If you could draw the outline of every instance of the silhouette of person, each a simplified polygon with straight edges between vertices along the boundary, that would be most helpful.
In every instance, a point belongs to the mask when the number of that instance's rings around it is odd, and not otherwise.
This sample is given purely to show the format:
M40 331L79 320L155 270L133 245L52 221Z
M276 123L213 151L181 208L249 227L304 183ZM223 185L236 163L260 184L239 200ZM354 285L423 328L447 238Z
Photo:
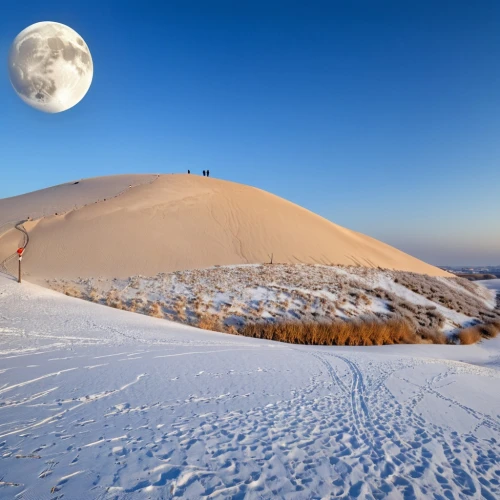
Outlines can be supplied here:
M190 174L190 171L189 168L187 173Z
M207 175L206 174L205 170L203 170L203 176Z
M209 177L210 173L208 169L207 172L207 177Z

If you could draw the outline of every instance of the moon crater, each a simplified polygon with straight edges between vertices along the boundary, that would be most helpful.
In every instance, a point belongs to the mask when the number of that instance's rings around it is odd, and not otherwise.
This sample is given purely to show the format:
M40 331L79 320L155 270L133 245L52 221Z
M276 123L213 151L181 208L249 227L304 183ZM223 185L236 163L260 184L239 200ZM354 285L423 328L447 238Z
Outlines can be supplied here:
M86 94L90 87L93 76L93 63L89 48L81 37L74 30L62 24L53 22L41 22L30 26L21 32L14 41L9 52L9 74L12 85L21 99L31 106L44 112L53 113L64 111L76 105Z

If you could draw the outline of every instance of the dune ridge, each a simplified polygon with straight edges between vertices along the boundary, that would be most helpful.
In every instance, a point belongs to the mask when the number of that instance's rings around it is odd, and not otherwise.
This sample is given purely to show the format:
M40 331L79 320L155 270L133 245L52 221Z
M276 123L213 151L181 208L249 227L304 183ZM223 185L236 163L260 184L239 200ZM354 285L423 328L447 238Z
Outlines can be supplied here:
M115 176L83 180L76 184L69 184L16 197L0 200L0 223L32 214L42 214L39 219L24 224L30 235L30 243L25 255L24 267L29 279L69 278L89 276L124 277L135 275L151 276L158 273L223 265L270 262L271 256L276 263L343 264L408 271L435 276L450 276L450 274L370 237L337 225L295 204L259 189L227 181L184 174L170 174L157 176ZM0 261L10 252L20 235L8 230L0 240Z

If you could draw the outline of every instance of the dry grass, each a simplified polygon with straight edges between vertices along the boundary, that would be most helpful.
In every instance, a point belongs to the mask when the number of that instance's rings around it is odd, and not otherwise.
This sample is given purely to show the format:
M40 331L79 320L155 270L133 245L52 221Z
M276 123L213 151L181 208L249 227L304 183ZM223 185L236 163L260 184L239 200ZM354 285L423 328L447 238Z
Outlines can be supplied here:
M355 302L356 306L366 305L370 305L371 303L371 299L364 293L360 293L360 294L356 296L356 298Z
M462 330L456 334L456 340L462 345L467 345L474 344L484 339L488 339L496 337L500 332L500 321L494 321L492 322L483 324L479 324L471 326Z
M118 290L111 290L107 296L105 301L107 306L122 310L126 308L121 299Z
M218 315L214 314L205 314L200 316L198 324L198 327L205 330L216 331L220 332L224 329L220 319Z
M421 343L438 344L445 344L450 343L450 339L442 332L437 330L433 330L429 328L421 328L417 330L417 334L421 339Z
M497 311L488 304L489 293L477 285L459 278L436 278L404 272L355 267L274 264L273 266L240 266L162 273L150 278L136 276L125 280L96 278L80 279L77 283L67 280L51 281L50 286L69 295L105 304L109 306L198 326L207 330L222 331L297 343L364 345L396 343L446 343L448 339L441 331L445 326L449 313L441 305L469 316L468 325L472 322L482 323L481 338L492 338L500 328L494 326L496 322L500 324L500 303ZM403 286L381 288L381 277L388 278ZM413 301L408 289L434 302ZM452 340L461 342L457 334ZM468 333L462 335L465 342ZM394 325L406 324L405 328Z
M500 334L500 320L495 320L488 323L493 326L497 331L497 334Z
M444 326L446 319L433 305L420 305L409 302L389 291L377 287L375 291L376 296L386 300L389 310L396 315L411 323L416 329L439 330Z
M92 302L98 302L100 297L100 295L98 291L94 288L91 288L88 293L87 296L87 300L91 301Z
M489 310L481 299L486 298L487 292L481 287L463 278L447 278L443 281L438 278L433 278L426 275L421 275L414 273L394 271L392 273L395 282L404 286L415 293L419 294L436 303L444 306L450 309L464 314L470 317L475 317L481 319L484 323L490 319L500 319L499 313Z
M163 313L161 304L158 302L152 302L148 304L147 314L149 315L158 318L164 318L164 314Z
M265 323L259 323L247 324L239 329L239 333L244 336L290 343L295 344L318 345L341 345L360 346L398 344L413 344L425 342L424 340L407 321L400 319L390 319L386 321L363 321L359 320L346 322L342 321L336 321L329 323L301 322ZM437 339L442 343L442 338L436 333L436 337L427 334L426 341Z
M176 313L177 316L179 321L184 322L186 321L186 298L183 296L178 296L173 304L173 308Z
M144 311L145 305L146 305L144 301L141 297L137 297L130 300L128 306L128 310L131 312L143 313Z
M456 335L457 339L461 345L467 345L474 344L480 341L482 338L481 334L479 330L476 326L474 326L462 330Z
M82 298L82 294L80 290L73 286L65 286L63 290L63 293L68 296L78 298Z

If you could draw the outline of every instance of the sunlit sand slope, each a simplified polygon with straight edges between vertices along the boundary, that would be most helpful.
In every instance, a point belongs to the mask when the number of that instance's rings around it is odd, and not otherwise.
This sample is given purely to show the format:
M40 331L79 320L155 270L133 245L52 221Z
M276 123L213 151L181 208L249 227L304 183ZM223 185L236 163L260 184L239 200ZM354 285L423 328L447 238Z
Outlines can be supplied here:
M226 181L192 175L162 175L151 182L135 182L139 186L121 191L131 183L126 176L102 178L105 188L95 179L90 180L95 184L94 198L99 198L96 193L113 192L122 194L91 204L91 193L86 193L86 205L61 215L48 215L37 221L24 224L31 235L24 263L25 271L33 278L100 276L121 277L139 274L152 275L161 272L232 264L269 262L272 254L274 262L291 263L351 264L417 272L435 276L448 274L375 239L339 226L299 206L259 189ZM11 214L39 214L37 203L41 196L40 192L0 201L0 208ZM51 197L53 206L70 208L68 194L60 187L64 203L58 201L58 188L54 188ZM0 255L8 253L15 236L0 239ZM20 197L25 201L22 212L19 207Z

